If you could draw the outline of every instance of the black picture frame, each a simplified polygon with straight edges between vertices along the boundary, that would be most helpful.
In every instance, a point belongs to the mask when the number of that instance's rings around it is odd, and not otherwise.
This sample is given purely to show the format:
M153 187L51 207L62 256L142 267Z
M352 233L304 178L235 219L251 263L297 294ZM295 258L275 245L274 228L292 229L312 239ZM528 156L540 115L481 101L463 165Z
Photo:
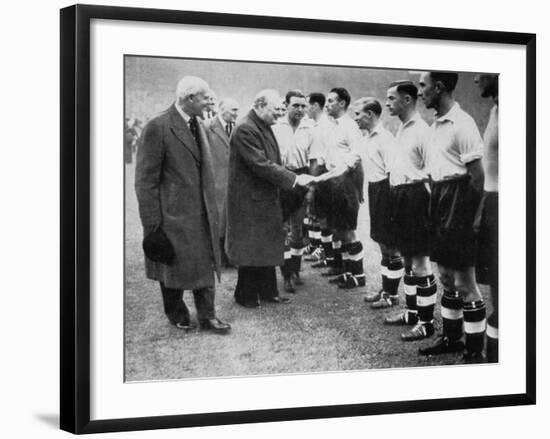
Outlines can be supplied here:
M351 22L183 11L80 5L61 9L60 29L61 71L61 153L60 157L61 173L61 254L60 403L60 424L62 429L76 434L121 431L310 419L330 417L341 417L535 404L536 398L536 235L536 151L536 34ZM216 413L187 414L123 419L90 420L90 213L90 23L93 19L190 24L199 25L363 35L520 45L526 47L526 143L527 147L526 242L527 266L526 287L526 359L525 393L489 396L308 407Z

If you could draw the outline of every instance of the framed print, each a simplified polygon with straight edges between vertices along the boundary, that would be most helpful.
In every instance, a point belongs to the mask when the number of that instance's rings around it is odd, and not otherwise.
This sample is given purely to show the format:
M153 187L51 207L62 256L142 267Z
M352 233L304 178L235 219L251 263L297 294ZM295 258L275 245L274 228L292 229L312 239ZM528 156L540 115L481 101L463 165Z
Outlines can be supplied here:
M526 34L212 13L77 5L61 10L61 427L73 434L535 404L535 34Z

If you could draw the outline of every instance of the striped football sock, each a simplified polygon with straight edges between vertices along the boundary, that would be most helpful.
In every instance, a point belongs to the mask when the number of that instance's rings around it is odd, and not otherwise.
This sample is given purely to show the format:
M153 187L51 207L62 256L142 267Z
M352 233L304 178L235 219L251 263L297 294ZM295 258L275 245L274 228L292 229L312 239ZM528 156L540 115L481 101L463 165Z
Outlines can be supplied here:
M454 341L459 340L463 334L463 325L464 321L463 304L462 299L457 291L444 290L441 300L441 311L443 327L443 335Z

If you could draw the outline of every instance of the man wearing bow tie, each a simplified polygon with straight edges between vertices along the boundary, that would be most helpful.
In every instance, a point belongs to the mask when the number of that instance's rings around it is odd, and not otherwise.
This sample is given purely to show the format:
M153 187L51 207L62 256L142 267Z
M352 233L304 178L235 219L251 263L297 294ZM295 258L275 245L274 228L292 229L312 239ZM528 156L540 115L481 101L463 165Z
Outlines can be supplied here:
M212 159L206 134L199 119L207 105L209 86L203 79L186 75L178 84L175 102L170 108L151 120L144 129L142 145L137 154L135 185L140 215L145 237L154 231L162 230L174 248L174 258L168 263L154 261L145 256L146 276L160 283L165 312L170 322L181 330L192 330L196 326L191 322L189 311L183 300L183 290L192 290L197 311L197 317L201 328L220 334L229 333L230 326L216 318L214 302L215 290L214 270L219 273L220 257L218 231L218 214L216 205Z
M229 140L237 119L239 110L239 105L237 101L231 98L227 98L220 101L219 107L220 111L217 116L212 119L206 130L212 154L214 170L214 178L216 197L216 202L218 209L220 228L219 226L220 246L223 265L228 266L229 262L224 250L224 246L226 222L226 204L229 157Z

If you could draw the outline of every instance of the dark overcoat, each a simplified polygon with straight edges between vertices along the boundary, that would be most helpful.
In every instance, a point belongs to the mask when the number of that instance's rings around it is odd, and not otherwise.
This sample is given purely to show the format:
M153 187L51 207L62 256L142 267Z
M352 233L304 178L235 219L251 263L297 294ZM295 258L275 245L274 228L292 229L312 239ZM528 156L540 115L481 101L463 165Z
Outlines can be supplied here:
M212 159L206 134L200 122L199 127L200 146L197 144L187 124L173 104L168 110L151 120L143 130L143 142L137 153L135 187L138 200L140 216L144 228L155 225L161 225L176 252L174 260L170 265L154 262L145 257L146 274L148 278L162 282L169 288L196 289L214 285L214 270L219 274L220 258L218 231L218 218L215 195Z
M229 141L229 137L218 117L214 117L206 126L206 131L208 138L212 155L214 171L214 178L216 199L216 203L218 208L219 220L219 231L221 237L225 236L226 222L226 203L228 178L229 150L230 146Z
M277 266L283 263L285 232L284 234L280 194L280 189L291 189L295 181L295 174L281 166L281 158L278 145L270 127L252 111L235 127L230 140L226 244L226 251L231 262L238 266Z

